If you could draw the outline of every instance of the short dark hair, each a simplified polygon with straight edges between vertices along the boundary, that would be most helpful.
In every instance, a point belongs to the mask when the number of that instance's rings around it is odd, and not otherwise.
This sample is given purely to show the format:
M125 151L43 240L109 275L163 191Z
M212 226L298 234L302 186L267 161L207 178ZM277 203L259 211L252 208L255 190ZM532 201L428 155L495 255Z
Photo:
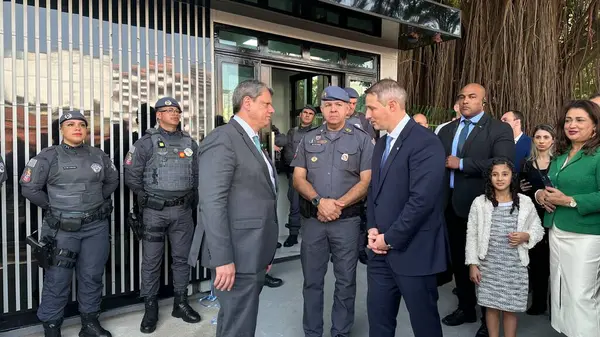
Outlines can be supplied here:
M589 100L574 100L565 105L564 107L556 128L557 132L557 139L556 146L558 154L564 154L571 147L571 141L567 138L564 127L567 112L572 109L581 109L587 112L588 115L597 128L600 120L600 106ZM593 155L600 146L600 136L597 131L596 131L590 140L584 144L582 148L585 152L586 155Z
M509 112L512 112L516 120L521 120L523 124L524 120L524 115L521 111L517 110L509 110Z

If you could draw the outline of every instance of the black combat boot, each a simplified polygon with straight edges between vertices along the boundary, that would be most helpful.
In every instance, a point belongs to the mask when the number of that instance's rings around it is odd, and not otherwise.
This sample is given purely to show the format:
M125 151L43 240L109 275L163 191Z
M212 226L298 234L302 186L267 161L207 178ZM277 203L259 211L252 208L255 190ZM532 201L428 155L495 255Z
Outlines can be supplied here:
M140 331L143 333L151 333L155 331L158 320L158 302L156 297L152 296L153 297L145 297L145 313L142 320L140 327Z
M79 333L79 337L112 337L111 333L104 329L103 329L98 320L100 312L91 313L87 314L81 313L81 317L82 327Z
M175 292L172 316L178 318L182 318L185 322L190 323L195 323L200 322L201 318L199 314L188 304L187 296L186 292Z
M61 319L59 320L43 322L44 332L44 337L61 337L61 327L63 320Z

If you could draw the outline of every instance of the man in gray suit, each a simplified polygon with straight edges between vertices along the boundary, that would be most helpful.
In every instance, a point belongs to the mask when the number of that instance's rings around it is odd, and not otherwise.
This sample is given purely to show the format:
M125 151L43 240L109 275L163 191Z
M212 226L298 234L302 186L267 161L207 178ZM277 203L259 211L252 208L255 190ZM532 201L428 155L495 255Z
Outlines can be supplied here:
M255 80L248 80L239 84L234 91L232 100L235 114L229 123L214 130L204 139L199 148L199 205L201 212L188 263L194 266L201 248L201 265L210 269L220 306L216 337L253 337L255 333L260 293L264 284L264 279L275 255L278 236L278 227L276 221L276 172L265 153L261 150L258 131L269 125L274 110L272 104L272 91L265 84Z

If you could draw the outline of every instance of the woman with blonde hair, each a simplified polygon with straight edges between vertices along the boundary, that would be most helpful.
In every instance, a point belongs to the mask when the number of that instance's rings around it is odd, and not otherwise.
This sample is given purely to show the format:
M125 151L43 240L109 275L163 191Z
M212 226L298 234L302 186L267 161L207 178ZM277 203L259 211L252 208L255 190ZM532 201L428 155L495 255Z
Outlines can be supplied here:
M520 181L520 188L523 193L532 199L534 198L534 192L549 186L548 169L549 165L554 153L554 146L556 135L554 128L550 125L546 124L540 124L535 127L533 131L533 139L530 155L522 164L519 177ZM549 253L548 230L546 229L543 239L533 248L529 250L529 255L530 259L529 270L530 290L532 294L532 301L531 305L527 310L527 314L532 315L540 315L546 313L548 298L548 283L550 274L549 257ZM536 209L540 218L543 219L545 210L541 205L536 204Z

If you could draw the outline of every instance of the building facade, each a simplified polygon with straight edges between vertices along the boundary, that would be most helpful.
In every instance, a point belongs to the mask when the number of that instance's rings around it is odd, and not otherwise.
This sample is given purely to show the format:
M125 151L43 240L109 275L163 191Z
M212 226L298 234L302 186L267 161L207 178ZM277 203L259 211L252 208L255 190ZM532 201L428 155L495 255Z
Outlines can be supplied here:
M460 11L428 0L377 0L365 1L343 0L186 0L123 0L101 1L79 0L5 0L0 3L0 151L10 179L0 189L1 233L0 332L36 323L35 313L40 299L43 275L25 242L25 237L36 231L42 219L42 211L20 196L18 180L28 160L44 148L61 141L56 122L61 114L74 109L82 110L90 121L89 144L100 148L110 155L121 172L123 156L137 138L140 131L153 126L151 107L158 98L169 96L176 98L183 107L183 128L199 141L214 128L216 119L227 121L232 115L231 93L240 80L256 78L270 85L275 90L273 126L284 132L295 125L298 112L307 104L318 106L321 91L328 85L350 86L362 92L380 78L397 78L397 50L422 46L460 37ZM113 199L115 208L111 223L111 253L106 268L103 306L107 309L138 302L141 246L124 223L134 198L122 182ZM162 297L170 294L169 257L166 252L161 291ZM275 159L273 129L263 131L262 142ZM281 196L279 208L282 235L286 234L287 200ZM192 285L208 278L207 271L196 265L192 274ZM75 292L66 315L77 315ZM286 175L280 175L280 186L287 189Z

